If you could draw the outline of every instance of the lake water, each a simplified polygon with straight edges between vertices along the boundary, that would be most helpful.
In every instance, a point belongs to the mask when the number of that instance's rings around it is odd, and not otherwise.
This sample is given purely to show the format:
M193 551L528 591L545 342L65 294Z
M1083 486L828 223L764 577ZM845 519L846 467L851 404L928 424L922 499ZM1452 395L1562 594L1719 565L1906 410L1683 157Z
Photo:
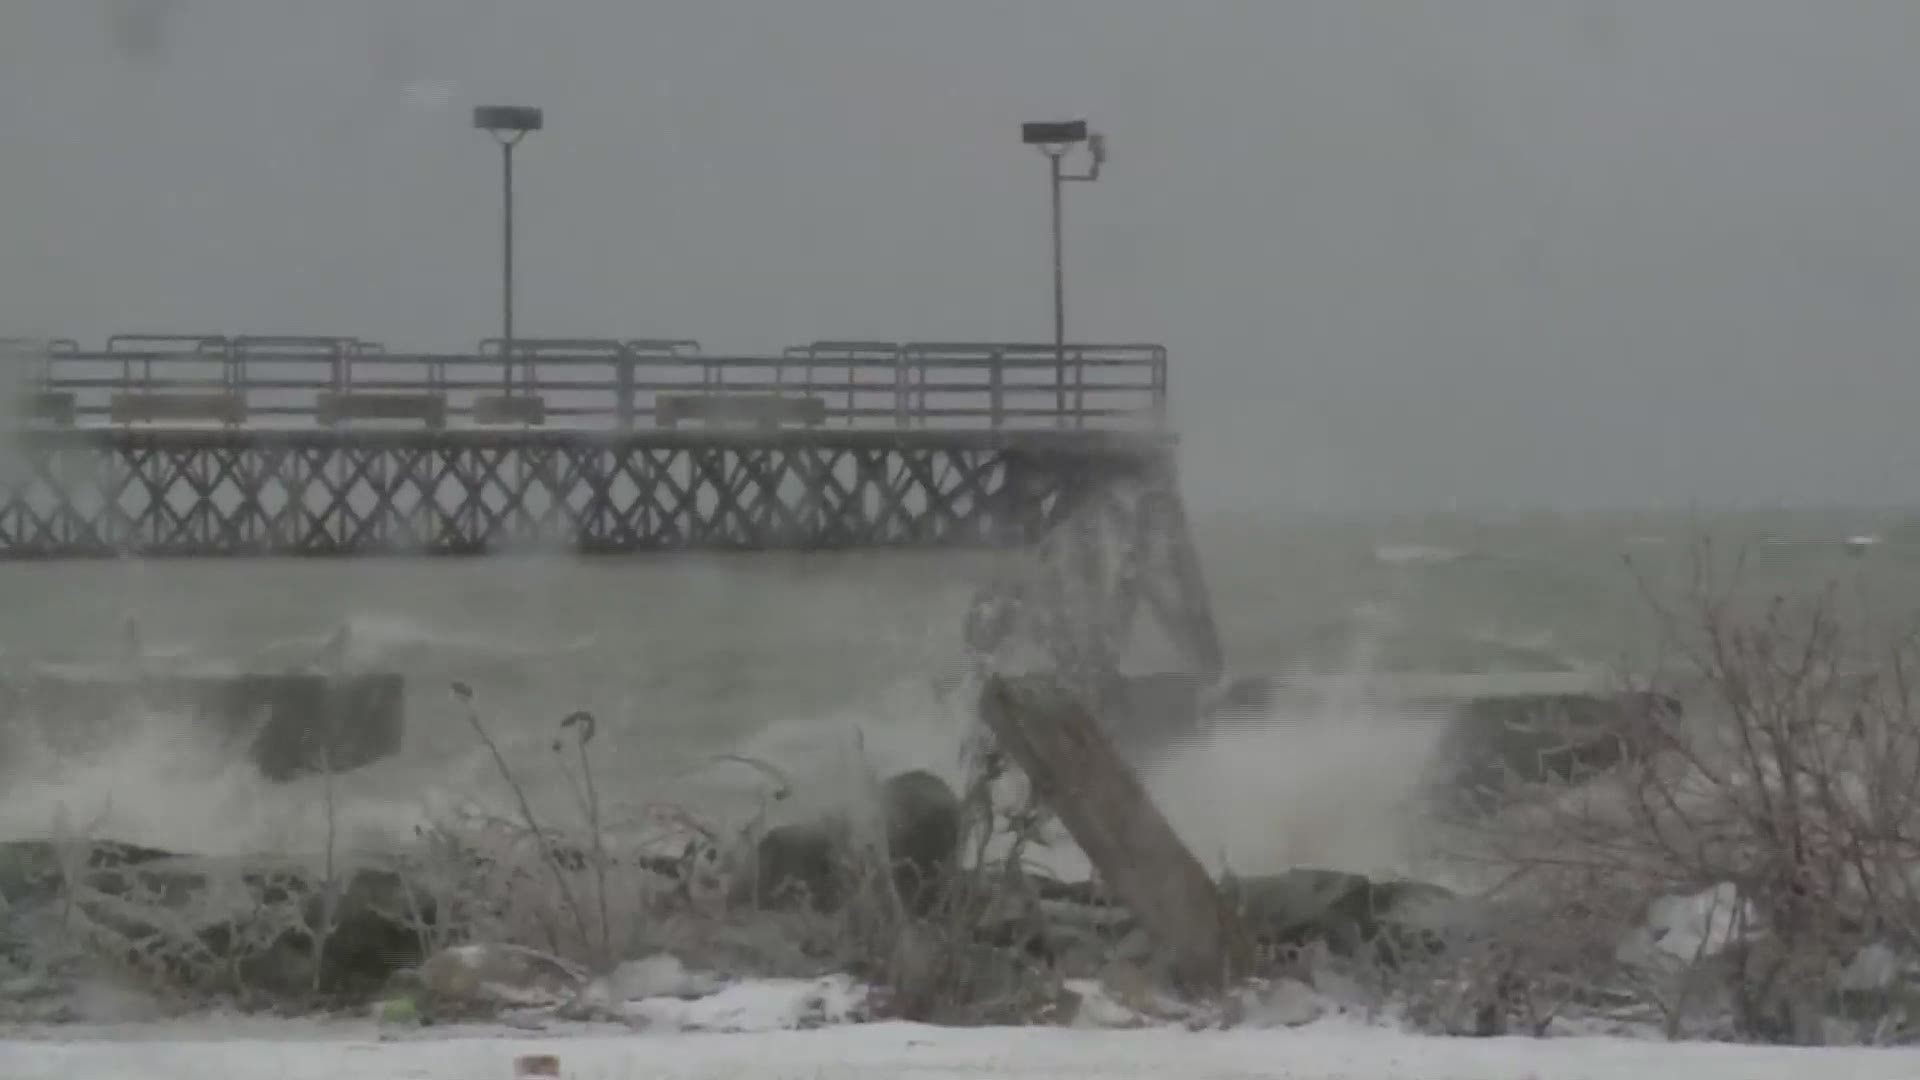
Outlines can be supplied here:
M716 756L736 752L779 764L803 789L795 805L836 797L863 759L882 771L922 765L953 775L969 717L931 688L960 658L962 620L989 558L978 554L860 553L798 556L192 561L0 565L0 663L123 670L129 664L274 670L305 663L343 640L347 667L402 671L409 681L408 727L401 755L337 779L338 821L349 844L371 848L405 842L414 826L467 806L505 813L511 798L447 688L456 679L475 687L480 713L542 813L566 821L572 804L551 747L561 716L587 708L601 721L592 761L601 791L627 813L670 804L721 816L753 803L765 783L754 770ZM1920 609L1920 547L1899 542L1897 514L1827 513L1506 515L1347 519L1203 513L1195 526L1232 670L1258 674L1310 668L1360 679L1422 673L1485 681L1648 664L1655 637L1645 592L1666 596L1687 580L1694 539L1710 536L1723 567L1744 550L1748 592L1804 594L1832 583L1873 618L1894 621ZM1394 858L1379 821L1388 795L1424 746L1415 728L1377 715L1376 696L1328 692L1309 720L1186 751L1150 780L1196 848L1248 862L1311 860L1358 866ZM115 717L113 738L76 757L15 737L0 768L0 836L43 835L58 826L173 848L209 851L311 849L325 835L317 780L275 786L175 717ZM1860 554L1843 542L1861 534L1888 538Z

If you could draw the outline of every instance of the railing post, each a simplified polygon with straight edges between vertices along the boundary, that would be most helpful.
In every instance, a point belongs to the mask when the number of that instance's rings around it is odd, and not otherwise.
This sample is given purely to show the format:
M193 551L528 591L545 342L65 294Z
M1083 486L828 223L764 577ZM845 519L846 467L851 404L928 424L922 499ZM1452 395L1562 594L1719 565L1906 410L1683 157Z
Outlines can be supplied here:
M996 431L1004 426L1004 352L995 349L989 359L990 395L990 425Z
M928 374L931 362L923 355L916 367L918 379L918 391L915 418L919 427L925 429L928 423Z
M908 365L911 351L904 347L895 355L894 372L895 408L896 428L905 429L907 425L908 407Z
M846 427L853 427L857 425L857 388L861 365L857 357L849 353L847 360L847 383L846 396L847 404ZM807 370L807 383L806 394L810 396L814 393L814 373L813 354L810 352Z
M1154 415L1157 428L1164 428L1167 422L1168 402L1168 359L1165 349L1155 349L1152 360L1153 392L1153 403Z
M1084 429L1087 425L1085 390L1086 358L1086 350L1083 345L1075 348L1074 356L1075 376L1075 429Z
M246 379L245 364L245 347L230 344L223 350L222 361L222 375L225 387L230 392L243 392L243 385Z
M636 425L637 406L635 385L636 377L636 359L624 352L616 360L616 401L617 423L621 431L632 431Z

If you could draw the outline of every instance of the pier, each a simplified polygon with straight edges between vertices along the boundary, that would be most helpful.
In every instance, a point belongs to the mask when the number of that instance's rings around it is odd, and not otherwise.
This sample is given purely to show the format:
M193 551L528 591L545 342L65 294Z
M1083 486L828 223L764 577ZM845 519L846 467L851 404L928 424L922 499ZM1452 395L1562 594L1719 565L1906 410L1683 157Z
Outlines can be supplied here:
M692 340L516 339L510 353L495 339L464 353L396 353L354 336L121 335L92 350L68 339L10 345L16 406L0 468L0 559L421 555L970 548L1035 549L1058 571L1043 604L1057 649L1109 671L1142 604L1170 623L1196 671L1219 671L1220 651L1179 493L1168 405L1168 351L1156 345L817 342L765 356L713 355ZM990 610L975 629L986 648L1008 617ZM1005 607L1005 589L982 602Z

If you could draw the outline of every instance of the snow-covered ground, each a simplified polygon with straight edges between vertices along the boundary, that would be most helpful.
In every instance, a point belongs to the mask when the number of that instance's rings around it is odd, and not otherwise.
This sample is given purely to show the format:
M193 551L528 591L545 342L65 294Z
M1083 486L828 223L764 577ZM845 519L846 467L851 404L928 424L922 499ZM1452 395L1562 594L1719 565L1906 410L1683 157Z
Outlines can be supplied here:
M1303 1080L1770 1080L1909 1080L1920 1075L1920 1050L1804 1050L1587 1038L1474 1040L1423 1038L1338 1020L1296 1029L1192 1033L1178 1030L1106 1031L1043 1028L954 1030L898 1023L763 1033L547 1037L478 1028L419 1033L385 1041L371 1024L320 1025L296 1022L46 1030L44 1038L0 1042L0 1077L25 1080L510 1080L520 1054L554 1054L568 1080L743 1080L924 1077L1097 1078L1299 1078Z

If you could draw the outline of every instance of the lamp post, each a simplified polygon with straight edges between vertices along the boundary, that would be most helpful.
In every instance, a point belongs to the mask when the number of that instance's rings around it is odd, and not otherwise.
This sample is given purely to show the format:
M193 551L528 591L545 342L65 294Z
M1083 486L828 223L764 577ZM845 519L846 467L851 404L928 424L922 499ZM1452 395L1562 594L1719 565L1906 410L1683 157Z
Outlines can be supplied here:
M524 106L479 106L474 109L473 124L475 128L488 132L503 149L503 216L502 327L504 391L511 396L514 347L513 274L514 238L513 209L513 150L528 133L543 129L544 121L541 109Z
M1091 182L1097 180L1106 158L1105 136L1090 131L1086 120L1029 122L1022 125L1022 142L1040 149L1049 161L1053 260L1054 338L1056 362L1057 414L1063 422L1067 412L1066 401L1065 295L1064 280L1063 184L1067 182ZM1064 171L1063 161L1070 149L1079 143L1087 146L1090 164L1085 172L1069 174Z

